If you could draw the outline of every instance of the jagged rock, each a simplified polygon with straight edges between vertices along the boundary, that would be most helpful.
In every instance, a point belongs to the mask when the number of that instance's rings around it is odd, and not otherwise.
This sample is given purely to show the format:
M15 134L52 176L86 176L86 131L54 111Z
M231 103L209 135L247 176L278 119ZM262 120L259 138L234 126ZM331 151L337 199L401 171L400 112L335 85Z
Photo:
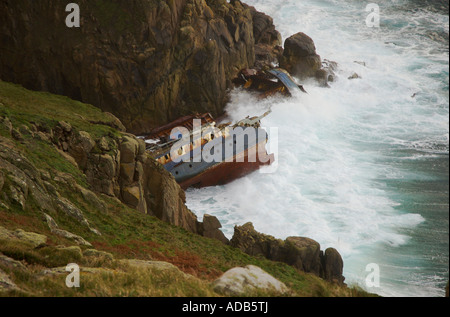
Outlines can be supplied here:
M68 146L68 150L69 154L73 157L81 170L84 170L87 164L89 154L96 144L88 132L83 131L79 131L77 135L72 135L70 141L70 145Z
M213 289L217 292L226 296L240 296L246 293L257 290L279 293L280 295L285 294L289 291L285 284L281 282L257 266L249 265L244 268L240 267L233 268L224 273L223 275L212 283Z
M236 226L233 237L230 241L231 246L236 247L248 254L256 256L263 256L270 260L279 261L291 265L301 271L311 273L328 280L342 285L344 278L342 275L343 262L338 252L334 249L328 248L325 257L321 251L319 243L311 239L303 237L289 237L285 240L277 239L272 236L263 234L256 231L251 223L247 223L242 226Z
M323 266L324 270L324 278L328 281L343 285L345 279L343 275L343 261L341 256L337 250L333 248L327 248L323 256L322 261Z
M67 199L63 197L58 197L55 201L60 211L75 219L76 220L81 224L85 226L92 232L98 235L100 235L99 231L91 227L88 221L85 217L82 211L79 209L72 203Z
M83 255L81 248L78 246L58 246L52 251L56 253L55 257L56 256L61 256L59 257L69 258L73 261L77 261L82 259Z
M120 146L120 159L121 163L134 163L138 152L139 146L137 139L126 136L123 136L121 145Z
M58 125L65 133L70 133L72 130L72 126L68 123L64 121L60 121L59 120Z
M83 27L67 31L78 32L80 36L71 36L59 31L61 25L65 25L65 3L55 0L45 0L44 4L17 0L0 3L0 28L3 32L3 44L10 49L0 55L0 77L6 81L19 83L29 89L44 90L64 95L96 106L115 115L134 133L143 132L194 111L211 113L215 116L221 114L227 102L227 88L231 87L231 79L235 77L240 69L251 67L254 62L254 43L252 17L249 10L238 1L224 1L173 0L169 2L157 0L119 0L109 5L107 10L97 1L81 0L76 3L83 9ZM120 122L108 121L121 131L125 130Z
M91 205L97 210L101 210L101 211L105 210L105 204L99 199L95 193L77 184L76 183L76 187L78 190L82 195L85 201L89 203Z
M252 223L248 222L242 226L235 226L233 236L230 242L231 246L238 248L244 252L251 255L260 255L270 259L280 259L285 257L281 254L284 247L284 243L282 240L274 238L273 236L267 235L257 232L254 228Z
M48 226L49 226L51 232L55 234L71 240L74 240L77 244L87 246L92 246L90 243L80 236L59 228L57 224L52 217L45 213L44 212L44 216Z
M109 119L108 121L94 122L97 124L103 124L109 126L122 132L125 132L126 130L125 126L122 123L116 116L109 112L103 112L103 114Z
M220 229L222 226L218 219L214 216L213 216L206 214L203 217L202 227L203 225L203 231L202 235L206 237L216 239L224 243L224 244L228 244L230 240L228 240Z
M321 57L316 53L316 49L313 41L310 37L300 31L285 40L284 47L283 57L280 62L280 66L288 71L288 72L302 80L308 78L315 77L317 72L321 67Z
M11 132L12 137L16 140L19 141L24 141L24 139L22 135L17 129L13 128Z
M7 267L11 269L17 269L26 270L26 266L23 263L6 256L1 253L0 254L0 265Z
M106 152L108 152L110 149L110 147L106 138L104 137L103 137L98 141L98 145L101 151Z
M349 80L353 79L357 79L361 78L357 73L353 73L352 75L348 77Z
M29 127L23 124L18 128L18 130L21 134L22 136L25 135L29 136L34 137L34 133L31 131Z
M142 194L140 189L139 186L135 186L131 187L126 187L122 189L122 198L123 202L133 208L137 208L138 205L142 198Z
M3 185L2 194L3 200L9 204L16 201L23 209L26 209L28 197L32 197L37 208L43 210L53 210L52 203L52 199L50 198L40 177L40 173L32 163L17 150L10 139L2 139L0 143L0 169L3 169L4 180L7 176L10 181L8 185Z
M151 214L164 221L183 228L194 233L198 233L199 224L196 215L186 207L185 202L186 200L185 193L170 173L166 170L161 165L148 156L143 164L144 174L142 186L145 190L145 197L148 209Z
M107 154L91 154L86 166L85 174L88 182L92 187L95 192L101 193L105 194L109 196L116 196L115 183L117 182L118 166L116 161L111 155Z
M33 247L39 247L45 245L47 241L47 237L45 235L39 234L32 232L27 232L21 229L11 230L9 230L1 226L0 227L0 240L18 240L25 243L29 244Z
M253 28L253 32L255 43L255 68L260 69L267 67L272 67L272 64L278 64L283 52L281 34L276 29L273 23L273 19L269 16L262 12L257 11L254 7L245 5L243 6L249 8L252 16Z
M121 181L125 184L129 184L133 182L135 173L136 164L134 162L132 163L124 163L120 164L120 175Z

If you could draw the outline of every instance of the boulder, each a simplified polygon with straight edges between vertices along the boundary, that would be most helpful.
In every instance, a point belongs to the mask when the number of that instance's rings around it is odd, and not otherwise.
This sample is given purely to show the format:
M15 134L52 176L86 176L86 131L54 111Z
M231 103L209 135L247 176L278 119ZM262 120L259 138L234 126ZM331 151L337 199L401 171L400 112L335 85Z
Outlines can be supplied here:
M227 271L219 278L212 283L212 286L215 291L226 296L241 296L253 292L261 291L273 293L277 293L281 295L285 294L289 291L285 284L281 282L257 266L251 265L244 267L239 267L233 268Z
M302 271L312 273L318 276L321 276L321 271L322 271L320 255L321 253L320 248L320 244L314 240L309 238L301 237L288 237L286 240L286 247L288 250L286 256L286 262L301 270Z
M341 256L337 250L333 248L327 248L323 256L322 261L323 268L324 272L324 277L327 281L343 285L345 278L342 274L343 274L343 261Z
M293 35L287 39L284 44L284 49L283 56L280 62L280 67L285 69L294 76L302 80L316 76L316 72L321 68L321 58L316 52L315 44L311 38L302 32Z
M45 245L47 241L47 236L32 232L27 232L21 229L11 230L5 228L0 225L0 240L17 240L29 244L35 248Z
M214 216L213 216L206 214L203 217L202 227L203 225L203 231L202 235L209 238L216 239L220 241L225 244L229 244L229 240L228 240L220 229L222 226L218 219Z

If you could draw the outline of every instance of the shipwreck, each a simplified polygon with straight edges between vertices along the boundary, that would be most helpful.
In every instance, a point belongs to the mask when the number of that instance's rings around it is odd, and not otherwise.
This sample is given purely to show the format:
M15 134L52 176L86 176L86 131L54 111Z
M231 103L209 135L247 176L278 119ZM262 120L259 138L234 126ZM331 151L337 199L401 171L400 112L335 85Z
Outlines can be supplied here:
M265 129L261 128L261 120L271 113L271 109L260 116L247 117L235 123L229 122L222 122L227 119L215 120L209 113L188 115L165 125L155 128L148 134L144 136L147 146L147 150L153 158L163 165L174 177L183 189L191 187L205 187L225 184L250 173L265 165L270 165L275 161L274 154L267 153L266 146L268 139L268 135ZM293 79L285 70L276 68L263 72L248 69L241 71L238 77L233 81L235 85L260 93L262 98L279 93L286 96L291 96L300 91L306 92L301 85L297 85Z

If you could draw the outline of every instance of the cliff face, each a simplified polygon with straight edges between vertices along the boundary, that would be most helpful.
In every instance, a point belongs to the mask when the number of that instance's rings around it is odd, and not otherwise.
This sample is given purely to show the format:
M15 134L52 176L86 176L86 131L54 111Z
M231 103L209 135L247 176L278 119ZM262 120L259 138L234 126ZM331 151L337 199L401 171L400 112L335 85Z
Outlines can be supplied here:
M255 60L253 26L251 8L242 5L240 1L212 0L172 0L168 1L150 0L79 0L81 28L68 28L65 24L67 3L56 0L6 0L0 2L0 78L5 81L19 83L30 89L47 91L92 104L119 117L130 132L139 133L183 115L194 112L210 112L214 115L221 114L227 99L226 89L231 86L230 81L241 68L252 66Z

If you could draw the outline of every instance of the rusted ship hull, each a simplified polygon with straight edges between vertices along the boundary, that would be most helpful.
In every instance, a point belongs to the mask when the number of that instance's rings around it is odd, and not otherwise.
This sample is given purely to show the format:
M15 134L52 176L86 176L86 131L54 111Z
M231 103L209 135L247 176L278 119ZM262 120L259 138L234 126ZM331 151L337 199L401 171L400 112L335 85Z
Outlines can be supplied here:
M262 166L271 165L275 160L274 154L268 154L265 150L260 152L258 159L254 162L251 161L249 154L254 149L248 149L235 157L233 162L221 162L207 169L193 177L180 182L179 181L180 186L184 189L191 187L197 188L222 185L229 183L237 179L247 175L257 170ZM259 147L257 147L255 151L259 151Z

